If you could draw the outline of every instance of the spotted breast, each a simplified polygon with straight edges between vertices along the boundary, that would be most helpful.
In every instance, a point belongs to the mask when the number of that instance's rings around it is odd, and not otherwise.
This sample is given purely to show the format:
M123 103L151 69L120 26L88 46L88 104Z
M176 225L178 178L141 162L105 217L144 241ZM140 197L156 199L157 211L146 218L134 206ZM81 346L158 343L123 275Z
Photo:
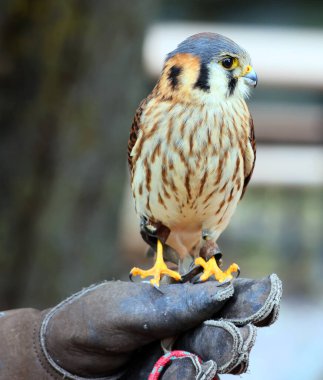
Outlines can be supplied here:
M200 240L202 230L207 230L215 240L226 227L242 194L245 177L244 169L250 123L250 115L243 99L234 99L221 103L209 105L189 106L184 103L174 103L153 98L148 101L141 115L140 126L137 139L131 154L133 158L132 181L132 190L135 195L135 203L138 214L146 216L150 220L163 222L172 232L167 242L182 256Z

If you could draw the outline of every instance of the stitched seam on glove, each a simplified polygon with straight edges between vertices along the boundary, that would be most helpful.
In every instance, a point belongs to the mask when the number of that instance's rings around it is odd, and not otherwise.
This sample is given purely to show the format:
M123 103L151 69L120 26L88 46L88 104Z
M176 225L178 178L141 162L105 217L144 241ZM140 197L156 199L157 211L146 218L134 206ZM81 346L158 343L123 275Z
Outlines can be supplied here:
M257 330L255 326L251 324L249 324L245 327L248 327L249 333L247 338L244 342L239 353L239 360L238 358L236 365L231 369L237 369L237 367L243 363L245 364L241 367L239 372L235 372L236 375L244 373L247 371L249 364L249 353L255 342L256 338L256 334Z
M71 373L58 365L51 356L50 356L46 346L46 333L49 322L52 317L65 306L70 304L84 295L92 291L97 289L102 286L106 285L106 281L98 284L94 284L87 288L83 289L64 300L51 310L45 317L42 322L41 326L39 340L40 338L40 346L45 357L49 364L60 374L65 378L73 380L118 380L126 371L122 371L115 375L110 376L106 377L97 378L90 378L78 376Z
M224 289L223 291L219 291L217 295L216 296L216 300L219 301L223 301L233 296L234 292L234 288L231 282L230 285L225 288Z
M203 367L202 372L197 374L197 376L196 380L205 380L218 379L218 377L216 377L217 371L218 370L216 362L212 360L208 360L208 361L203 363L201 367ZM206 370L205 368L206 366Z
M223 328L225 330L229 332L232 337L233 341L233 345L232 350L233 354L232 359L225 363L221 366L218 366L218 373L228 373L239 364L240 360L240 352L242 351L243 343L243 339L238 328L232 323L227 321L221 320L218 321L214 320L206 320L203 324L207 326Z
M42 354L42 351L39 352L39 343L37 331L37 326L36 324L33 330L33 350L37 359L40 364L40 365L49 377L53 379L58 379L57 374L58 376L57 372L52 370L52 367L48 366L48 362L47 364ZM50 372L55 372L55 376L53 373Z
M251 350L255 343L257 334L257 330L255 326L251 324L248 325L249 333L248 337L246 340L243 345L241 354L242 360L243 362L244 360L245 365L242 372L246 372L248 370L249 364L249 354Z
M249 352L250 352L255 343L257 334L257 330L255 326L251 324L246 325L249 329L249 333L248 337L245 341L242 348L242 353L247 354L249 357Z
M261 321L268 317L270 313L273 313L273 316L268 326L274 323L277 319L279 315L280 304L280 300L282 295L282 282L275 273L270 276L271 285L271 289L268 297L262 307L255 313L245 318L243 318L233 319L235 318L225 319L239 326L243 326L249 323L256 323Z

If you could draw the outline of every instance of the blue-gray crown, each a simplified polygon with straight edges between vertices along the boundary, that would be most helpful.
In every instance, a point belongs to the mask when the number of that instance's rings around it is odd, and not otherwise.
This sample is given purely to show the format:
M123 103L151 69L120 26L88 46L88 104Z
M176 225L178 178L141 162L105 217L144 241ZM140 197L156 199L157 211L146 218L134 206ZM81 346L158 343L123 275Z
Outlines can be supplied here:
M191 54L200 58L202 64L207 64L216 57L220 57L224 53L238 55L243 55L247 54L245 50L240 47L240 46L230 39L222 35L215 33L200 33L189 37L179 44L178 47L167 55L166 60L170 58L179 53L187 53Z

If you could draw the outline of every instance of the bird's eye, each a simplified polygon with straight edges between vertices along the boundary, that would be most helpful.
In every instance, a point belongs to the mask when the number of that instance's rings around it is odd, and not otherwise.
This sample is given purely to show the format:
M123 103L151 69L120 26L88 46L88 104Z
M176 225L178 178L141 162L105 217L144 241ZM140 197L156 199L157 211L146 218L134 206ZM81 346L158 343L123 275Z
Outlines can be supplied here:
M229 70L230 69L234 69L238 64L238 59L233 57L225 57L225 58L221 60L221 64L224 68Z

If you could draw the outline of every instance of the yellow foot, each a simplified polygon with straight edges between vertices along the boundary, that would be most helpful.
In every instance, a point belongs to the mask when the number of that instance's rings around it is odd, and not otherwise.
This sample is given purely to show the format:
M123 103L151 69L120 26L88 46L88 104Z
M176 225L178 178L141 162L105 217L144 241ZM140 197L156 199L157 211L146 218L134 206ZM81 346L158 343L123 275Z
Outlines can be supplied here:
M181 277L179 273L175 271L169 269L166 265L163 258L163 249L162 244L158 239L157 244L157 254L156 261L154 265L151 269L147 270L143 270L139 268L135 267L130 271L130 276L136 276L140 275L142 279L152 275L154 277L149 282L154 286L159 287L159 283L162 276L165 275L175 279L177 281L181 280Z
M235 272L239 274L240 270L238 265L234 263L230 265L230 266L227 270L223 272L219 267L216 261L214 256L207 261L207 262L201 257L199 257L195 259L195 265L199 265L203 267L204 269L204 273L200 276L200 281L205 281L214 274L215 279L221 283L225 281L230 280L233 278L232 273L236 273Z

